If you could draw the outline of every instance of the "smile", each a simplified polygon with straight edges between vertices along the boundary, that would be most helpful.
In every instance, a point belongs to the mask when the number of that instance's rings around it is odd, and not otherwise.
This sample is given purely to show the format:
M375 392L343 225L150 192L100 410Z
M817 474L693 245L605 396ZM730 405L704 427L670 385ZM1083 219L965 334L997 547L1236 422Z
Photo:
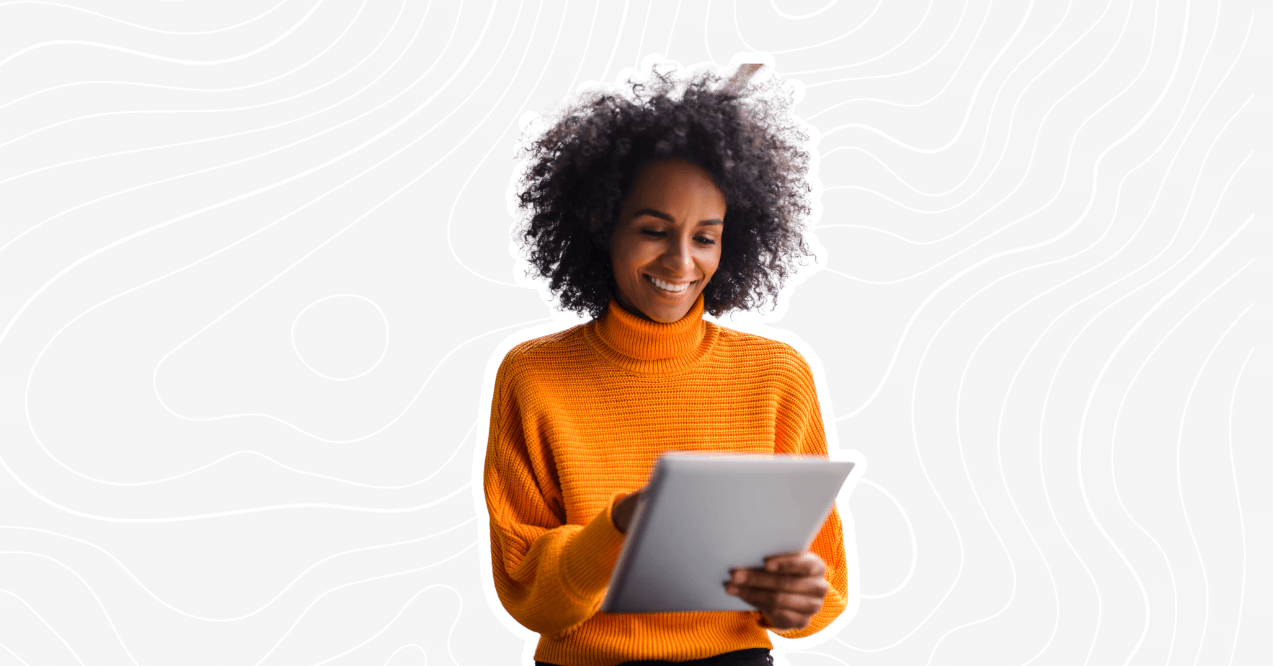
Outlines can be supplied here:
M695 281L687 282L679 284L674 284L643 274L645 278L655 286L661 290L670 293L684 293Z

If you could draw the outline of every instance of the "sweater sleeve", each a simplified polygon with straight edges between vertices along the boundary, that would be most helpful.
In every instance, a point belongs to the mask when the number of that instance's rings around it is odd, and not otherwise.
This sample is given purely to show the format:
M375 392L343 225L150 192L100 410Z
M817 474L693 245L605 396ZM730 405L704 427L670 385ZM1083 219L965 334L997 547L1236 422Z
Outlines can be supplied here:
M529 449L524 436L521 403L511 380L508 357L497 373L484 471L484 491L490 518L492 567L495 586L502 604L514 619L527 628L547 636L570 631L598 612L625 536L612 523L612 507L624 493L615 493L586 525L566 524L564 515L546 498L545 487L555 488L555 474L548 473L551 456Z
M825 431L811 371L802 357L792 349L793 366L788 373L787 406L780 412L775 453L828 457ZM814 634L826 627L846 609L848 596L847 583L847 567L842 524L835 505L813 541L810 550L818 555L826 565L825 577L830 586L822 606L804 629L777 630L772 627L761 613L759 623L783 638L800 638Z

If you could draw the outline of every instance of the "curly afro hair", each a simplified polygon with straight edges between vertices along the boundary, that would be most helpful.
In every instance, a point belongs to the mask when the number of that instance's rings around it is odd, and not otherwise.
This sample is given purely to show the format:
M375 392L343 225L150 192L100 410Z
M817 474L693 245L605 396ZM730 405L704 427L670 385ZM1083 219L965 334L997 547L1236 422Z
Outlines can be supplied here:
M530 212L517 233L532 276L547 279L562 308L601 318L616 287L608 247L623 202L642 167L652 160L676 156L708 170L726 201L719 267L703 291L705 310L714 316L735 310L751 310L771 299L775 305L782 286L810 254L803 237L803 221L811 211L806 180L810 155L801 148L809 139L788 113L794 101L776 77L749 82L740 74L729 80L707 68L681 81L653 67L648 81L626 80L632 95L590 90L562 108L548 127L522 148L526 165L516 186L519 209Z

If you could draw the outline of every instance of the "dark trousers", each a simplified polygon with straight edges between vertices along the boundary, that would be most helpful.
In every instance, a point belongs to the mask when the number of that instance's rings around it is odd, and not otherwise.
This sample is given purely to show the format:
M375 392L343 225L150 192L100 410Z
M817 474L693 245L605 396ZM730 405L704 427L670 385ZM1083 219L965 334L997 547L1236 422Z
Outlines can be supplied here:
M772 666L773 661L770 655L770 650L765 648L750 648L720 654L700 659L680 662L675 662L664 660L644 660L623 662L617 666L658 666L676 664L699 666ZM535 666L556 666L547 662L535 661Z

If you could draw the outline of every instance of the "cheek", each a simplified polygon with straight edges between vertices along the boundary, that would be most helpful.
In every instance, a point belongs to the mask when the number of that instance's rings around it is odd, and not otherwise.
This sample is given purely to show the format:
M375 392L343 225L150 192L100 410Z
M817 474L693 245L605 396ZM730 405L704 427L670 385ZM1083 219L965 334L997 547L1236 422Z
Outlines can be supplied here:
M611 258L611 263L616 277L621 279L625 276L633 272L636 261L635 253L629 243L624 240L618 242L612 247Z
M652 252L638 244L634 246L628 246L618 258L618 262L612 261L616 268L616 272L632 278L638 277L643 268L658 259L658 252Z
M714 273L719 267L722 255L718 245L716 249L704 254L699 264L705 272Z

